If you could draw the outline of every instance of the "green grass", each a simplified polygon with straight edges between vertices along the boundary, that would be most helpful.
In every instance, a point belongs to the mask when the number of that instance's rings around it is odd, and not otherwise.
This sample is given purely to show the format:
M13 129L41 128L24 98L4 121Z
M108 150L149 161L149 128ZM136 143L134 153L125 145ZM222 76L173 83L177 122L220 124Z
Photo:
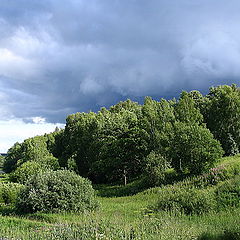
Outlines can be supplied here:
M212 212L208 214L188 216L181 214L175 215L165 212L160 212L155 214L148 209L149 204L153 204L156 200L159 193L159 188L154 188L133 196L107 198L99 197L101 204L101 210L95 212L82 214L46 214L40 213L21 216L14 215L14 212L9 211L8 216L0 216L0 237L6 237L16 239L155 239L170 240L180 239L184 240L199 239L208 236L204 239L216 239L213 237L223 236L227 232L233 233L240 232L240 209L229 209L228 211L216 212Z
M86 240L97 239L142 239L179 240L240 240L240 208L234 208L221 211L213 211L200 215L185 215L181 213L173 213L161 211L157 212L153 212L151 206L155 205L161 192L161 187L152 188L139 192L145 188L138 181L131 183L126 186L110 186L105 185L97 186L98 196L101 206L100 210L93 212L81 214L71 214L67 213L55 214L40 213L24 215L16 215L12 206L0 206L0 238L11 239L21 239L25 240L36 239L67 239L71 240L80 239ZM240 155L233 157L223 158L216 167L223 165L233 173L240 165ZM191 180L183 183L176 183L177 186L184 186L184 184L192 184Z
M161 239L165 240L169 239L173 240L178 239L186 240L195 239L200 239L200 237L209 236L209 237L222 236L227 232L240 232L240 209L234 209L227 211L197 216L175 215L164 212L154 214L150 212L146 212L144 208L147 206L147 200L150 196L146 196L141 195L132 197L102 199L102 210L94 213L82 214L34 214L23 216L0 216L0 237L6 237L14 239ZM132 201L137 201L135 205Z

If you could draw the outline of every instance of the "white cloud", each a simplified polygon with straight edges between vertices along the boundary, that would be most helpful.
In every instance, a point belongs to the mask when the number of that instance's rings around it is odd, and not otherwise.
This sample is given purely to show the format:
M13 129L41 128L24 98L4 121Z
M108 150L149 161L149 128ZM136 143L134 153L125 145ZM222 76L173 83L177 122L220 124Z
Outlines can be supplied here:
M33 117L32 119L33 123L38 124L46 124L46 119L41 117Z
M43 118L39 117L36 117L32 119L36 123L25 123L23 120L19 119L14 119L6 121L2 120L0 122L0 133L1 131L0 140L0 152L3 153L7 152L8 149L16 142L21 142L30 137L32 137L38 135L42 135L45 133L49 133L54 131L56 127L57 126L63 129L64 125L65 124L60 124L46 123Z
M20 79L18 78L24 79L29 78L36 74L36 73L32 70L36 68L35 64L30 60L17 55L15 53L10 50L5 48L1 48L0 51L0 75L10 78L15 78Z

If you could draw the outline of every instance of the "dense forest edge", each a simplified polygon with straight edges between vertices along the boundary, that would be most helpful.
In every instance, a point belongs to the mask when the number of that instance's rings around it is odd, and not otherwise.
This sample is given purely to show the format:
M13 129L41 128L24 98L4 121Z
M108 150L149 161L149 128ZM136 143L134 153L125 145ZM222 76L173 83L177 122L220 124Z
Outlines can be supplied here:
M203 95L198 91L182 92L178 99L161 99L157 101L148 96L142 105L130 100L118 103L108 109L102 108L99 112L77 113L67 116L65 129L56 128L52 133L27 139L21 143L15 143L8 151L6 157L0 156L0 194L0 236L9 239L196 239L240 239L240 128L240 90L238 85L210 87L208 95Z

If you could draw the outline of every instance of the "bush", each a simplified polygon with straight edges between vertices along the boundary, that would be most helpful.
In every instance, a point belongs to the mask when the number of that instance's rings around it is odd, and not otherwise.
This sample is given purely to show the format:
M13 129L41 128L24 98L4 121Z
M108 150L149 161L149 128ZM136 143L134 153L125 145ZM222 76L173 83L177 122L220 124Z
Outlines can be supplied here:
M58 170L60 169L60 165L59 164L58 159L53 156L49 155L51 156L47 156L43 158L40 162L40 163L44 168L54 170Z
M218 185L216 189L216 197L219 208L233 207L237 207L240 206L240 176L236 176L236 177L227 181L223 182L223 183Z
M19 193L20 191L23 187L23 185L15 183L12 183L0 182L0 203L7 204L15 204Z
M232 178L237 175L240 175L240 155L236 155L234 156L223 158L225 159L221 164L220 166L224 168L225 170L226 179L228 179Z
M207 189L201 190L193 188L189 189L181 188L183 187L169 186L171 187L164 188L160 193L160 195L157 202L156 209L157 210L170 211L174 211L172 212L178 211L187 214L201 214L207 212L208 212L214 209L216 205L215 196L213 191Z
M93 189L89 180L83 178L73 172L66 170L62 170L54 171L50 171L42 172L34 176L27 182L25 187L20 193L18 201L16 207L19 212L26 213L31 213L40 211L43 212L58 212L62 211L77 212L82 212L86 210L94 210L97 206L97 202L95 198L95 194Z
M227 180L229 177L228 172L226 168L222 166L217 166L219 167L212 168L204 174L196 176L192 176L188 178L181 182L186 185L193 186L197 188L204 188L216 185L223 181Z

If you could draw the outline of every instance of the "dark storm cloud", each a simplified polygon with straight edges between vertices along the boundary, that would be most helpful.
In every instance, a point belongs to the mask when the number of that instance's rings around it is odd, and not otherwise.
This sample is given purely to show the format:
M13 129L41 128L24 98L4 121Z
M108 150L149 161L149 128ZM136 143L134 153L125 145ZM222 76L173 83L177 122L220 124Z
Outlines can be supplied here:
M0 118L4 119L9 117L28 118L38 116L43 117L52 122L63 121L67 114L78 111L98 110L102 106L108 106L128 97L135 99L140 99L144 96L149 95L157 97L165 97L172 96L184 89L188 90L197 89L205 91L209 86L234 82L239 83L240 75L240 3L236 0L229 2L218 0L203 0L199 1L185 0L180 1L174 0L64 0L30 0L2 0L0 5L0 97L2 104Z

